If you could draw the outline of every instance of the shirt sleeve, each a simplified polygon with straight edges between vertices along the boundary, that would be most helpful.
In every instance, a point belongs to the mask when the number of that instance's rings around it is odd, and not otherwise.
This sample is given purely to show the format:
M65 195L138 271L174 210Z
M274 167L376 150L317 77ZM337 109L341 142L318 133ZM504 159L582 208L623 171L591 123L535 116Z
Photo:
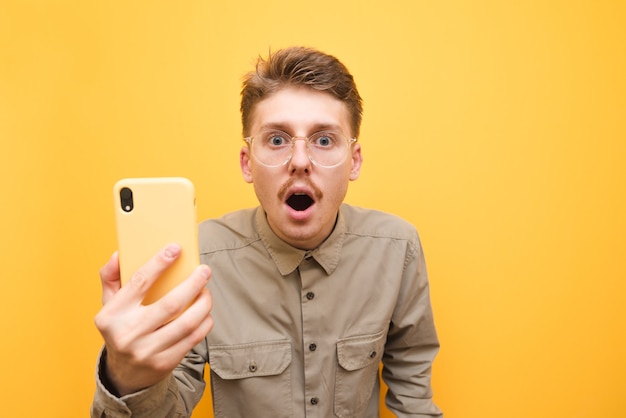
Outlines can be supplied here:
M205 386L203 375L206 355L202 353L205 342L200 342L183 360L170 377L155 385L135 393L119 397L115 396L108 388L102 371L106 357L106 347L100 352L96 374L96 389L90 412L92 418L121 418L126 417L149 418L169 418L190 417L193 409L202 397Z
M418 238L415 243L408 244L403 277L390 327L384 355L382 376L389 389L386 395L386 405L398 418L411 417L443 417L442 413L432 400L431 377L432 364L439 349L439 343L435 328L429 292L429 285L423 252Z

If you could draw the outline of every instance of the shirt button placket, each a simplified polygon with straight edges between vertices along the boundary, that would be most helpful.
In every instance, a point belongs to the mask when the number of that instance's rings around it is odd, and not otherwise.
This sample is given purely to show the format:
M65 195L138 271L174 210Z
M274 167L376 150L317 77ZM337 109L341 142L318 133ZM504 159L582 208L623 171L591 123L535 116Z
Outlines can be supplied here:
M305 383L304 387L305 393L307 416L317 417L321 414L325 414L325 408L321 408L320 391L322 387L322 382L319 357L321 348L317 343L321 337L319 334L320 330L318 323L320 314L317 294L312 290L319 281L323 270L311 257L305 257L305 259L299 267L302 289L301 297L302 319L302 336L305 350L304 357L304 375Z

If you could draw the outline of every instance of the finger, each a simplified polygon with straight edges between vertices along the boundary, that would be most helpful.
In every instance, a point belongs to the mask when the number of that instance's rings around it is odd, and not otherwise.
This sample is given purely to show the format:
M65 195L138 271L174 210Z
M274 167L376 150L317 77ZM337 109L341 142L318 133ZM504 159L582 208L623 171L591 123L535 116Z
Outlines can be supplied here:
M103 305L109 301L121 287L118 253L117 250L100 270L100 276L102 288L102 301Z
M210 332L213 326L213 321L210 315L206 320L201 323L199 327L197 327L194 333L190 333L182 339L167 349L160 352L153 357L157 364L162 364L176 358L176 360L173 365L172 369L178 365L189 351L204 339ZM167 365L171 366L172 364Z
M153 321L160 326L170 321L179 315L187 308L191 305L205 287L211 276L211 271L209 267L205 265L200 265L194 270L190 276L161 298L149 306L150 310L151 322Z
M155 361L159 362L158 357L163 356L163 361L170 359L176 358L179 362L186 354L190 350L207 336L213 327L213 320L211 316L211 297L208 289L203 289L194 302L185 312L150 335L146 341L146 345L153 344L154 354L153 354Z
M121 290L119 298L121 303L139 305L143 300L147 292L165 270L172 265L181 252L181 247L177 244L169 244L152 257L148 262L141 267L133 274L128 282Z

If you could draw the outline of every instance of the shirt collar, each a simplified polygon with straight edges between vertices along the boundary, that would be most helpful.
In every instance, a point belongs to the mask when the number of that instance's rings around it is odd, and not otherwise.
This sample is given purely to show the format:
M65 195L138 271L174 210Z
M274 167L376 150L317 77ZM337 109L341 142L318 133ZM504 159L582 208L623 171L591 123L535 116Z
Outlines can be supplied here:
M327 239L319 246L312 250L304 250L293 247L278 237L272 230L268 223L265 211L259 206L256 212L255 220L258 233L265 247L282 275L285 276L293 272L305 258L313 257L329 275L335 270L340 259L346 229L344 217L340 208L335 227Z

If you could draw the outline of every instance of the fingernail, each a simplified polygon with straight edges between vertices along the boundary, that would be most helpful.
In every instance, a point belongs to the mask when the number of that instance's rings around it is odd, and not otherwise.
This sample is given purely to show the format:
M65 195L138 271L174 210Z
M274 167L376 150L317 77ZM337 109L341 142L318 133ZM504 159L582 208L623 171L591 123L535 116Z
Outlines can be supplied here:
M177 244L171 244L164 248L164 254L167 258L171 258L172 259L176 257L180 254L181 250L181 247Z
M208 266L204 265L200 265L199 267L199 271L202 277L203 277L207 282L210 276L210 270Z

